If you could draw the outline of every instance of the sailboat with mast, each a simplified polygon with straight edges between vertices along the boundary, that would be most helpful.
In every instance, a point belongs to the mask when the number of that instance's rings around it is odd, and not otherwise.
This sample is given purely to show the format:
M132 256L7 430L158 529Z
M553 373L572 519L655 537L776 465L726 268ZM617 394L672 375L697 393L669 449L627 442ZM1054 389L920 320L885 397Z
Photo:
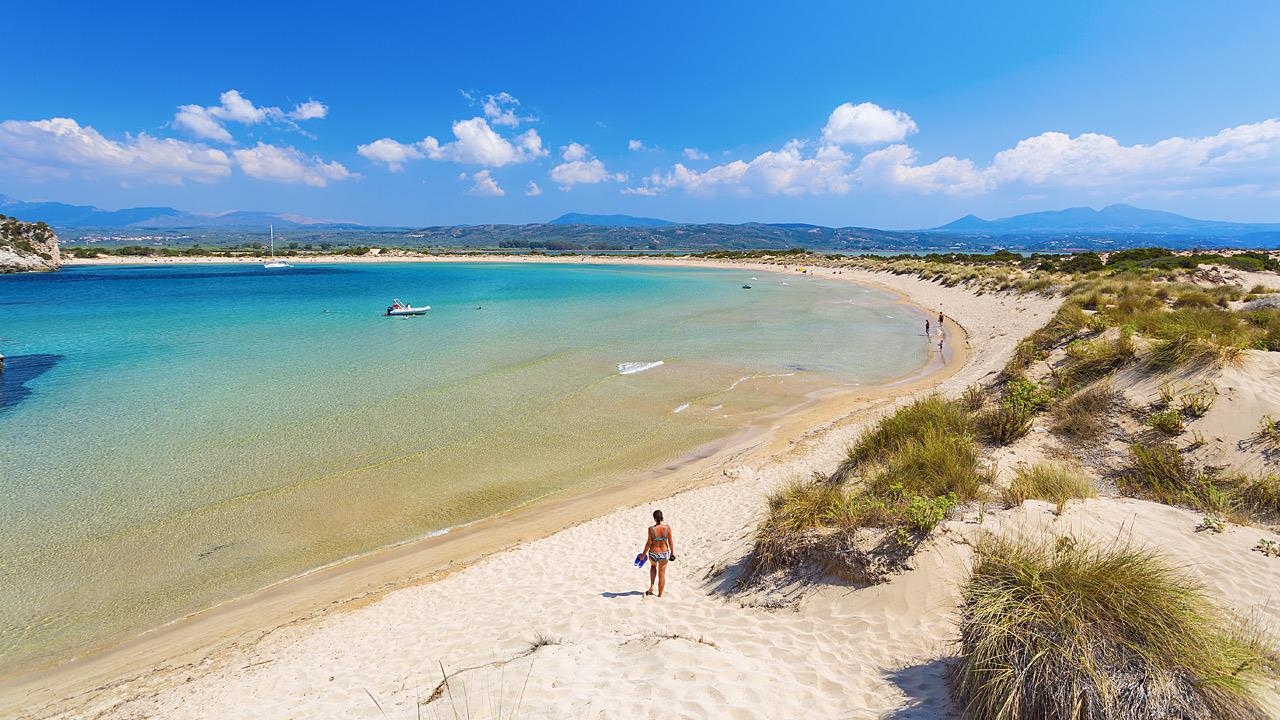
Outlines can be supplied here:
M274 255L274 233L273 226L269 224L270 242L270 260L262 266L267 269L287 268L291 266L283 260L277 260Z

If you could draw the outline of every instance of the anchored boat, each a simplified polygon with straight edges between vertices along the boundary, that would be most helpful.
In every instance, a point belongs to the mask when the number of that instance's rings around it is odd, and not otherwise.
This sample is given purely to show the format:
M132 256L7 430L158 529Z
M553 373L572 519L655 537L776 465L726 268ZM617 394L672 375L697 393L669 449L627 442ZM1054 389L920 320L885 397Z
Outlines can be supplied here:
M406 303L402 303L399 299L394 299L392 305L387 307L385 312L385 316L405 316L420 315L424 314L430 310L430 306L414 307L410 304Z

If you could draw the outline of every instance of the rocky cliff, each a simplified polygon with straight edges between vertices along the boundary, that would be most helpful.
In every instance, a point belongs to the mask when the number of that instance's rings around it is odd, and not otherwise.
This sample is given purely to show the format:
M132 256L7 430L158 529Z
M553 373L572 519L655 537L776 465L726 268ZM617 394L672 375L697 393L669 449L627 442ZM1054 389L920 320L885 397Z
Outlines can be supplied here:
M0 273L13 272L57 270L61 265L58 239L52 229L43 222L28 223L0 214Z

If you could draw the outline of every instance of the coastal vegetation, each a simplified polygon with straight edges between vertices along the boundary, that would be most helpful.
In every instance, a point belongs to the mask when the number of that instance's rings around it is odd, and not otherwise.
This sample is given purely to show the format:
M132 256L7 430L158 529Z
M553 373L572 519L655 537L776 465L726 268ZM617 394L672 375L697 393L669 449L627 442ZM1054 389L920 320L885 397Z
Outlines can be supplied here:
M1060 514L1070 499L1082 499L1096 497L1096 492L1088 477L1077 468L1062 463L1050 462L1043 462L1019 469L1005 493L1005 502L1011 507L1020 505L1028 499L1036 499L1054 502Z
M1255 695L1257 686L1275 662L1263 639L1211 602L1203 589L1152 551L1121 545L1098 545L1065 536L1053 541L988 536L978 545L976 561L964 588L959 620L960 658L952 680L957 698L968 717L994 720L1156 718L1267 718Z
M9 272L55 270L60 266L61 260L57 236L49 226L42 222L30 223L0 214L0 273Z

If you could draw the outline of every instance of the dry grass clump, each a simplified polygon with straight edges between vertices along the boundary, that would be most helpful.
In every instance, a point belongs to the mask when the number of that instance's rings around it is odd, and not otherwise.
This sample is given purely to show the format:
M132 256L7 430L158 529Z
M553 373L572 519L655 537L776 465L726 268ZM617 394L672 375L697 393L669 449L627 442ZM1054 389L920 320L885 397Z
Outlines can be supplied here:
M1005 405L975 415L974 422L977 435L985 441L1000 445L1007 445L1027 435L1032 425L1031 414L1022 408Z
M1280 522L1280 477L1273 475L1260 475L1240 475L1222 479L1218 483L1227 490L1230 500L1230 504L1237 515L1249 518Z
M1122 331L1115 339L1098 338L1093 340L1075 340L1067 346L1067 361L1057 374L1061 384L1068 387L1087 384L1106 375L1110 374L1132 361L1136 355L1136 350L1131 333Z
M968 717L989 720L1131 720L1231 718L1245 720L1268 717L1255 699L1254 688L1267 672L1270 660L1262 642L1246 635L1232 618L1208 599L1203 589L1151 551L1122 546L1099 546L1059 537L1058 542L987 538L978 547L976 563L965 585L959 623L962 655L952 681L958 700Z
M1097 437L1104 428L1104 417L1111 409L1119 394L1112 386L1106 383L1100 383L1081 391L1061 402L1053 408L1051 431L1078 440L1089 440Z
M1130 448L1130 464L1118 481L1118 487L1127 495L1144 498L1171 505L1181 505L1208 512L1225 513L1231 510L1231 499L1208 476L1194 467L1173 444L1166 443L1148 444L1134 443Z
M1079 469L1058 463L1042 462L1019 470L1005 494L1006 504L1014 508L1030 498L1055 502L1060 514L1069 500L1095 497L1096 493L1091 482Z

